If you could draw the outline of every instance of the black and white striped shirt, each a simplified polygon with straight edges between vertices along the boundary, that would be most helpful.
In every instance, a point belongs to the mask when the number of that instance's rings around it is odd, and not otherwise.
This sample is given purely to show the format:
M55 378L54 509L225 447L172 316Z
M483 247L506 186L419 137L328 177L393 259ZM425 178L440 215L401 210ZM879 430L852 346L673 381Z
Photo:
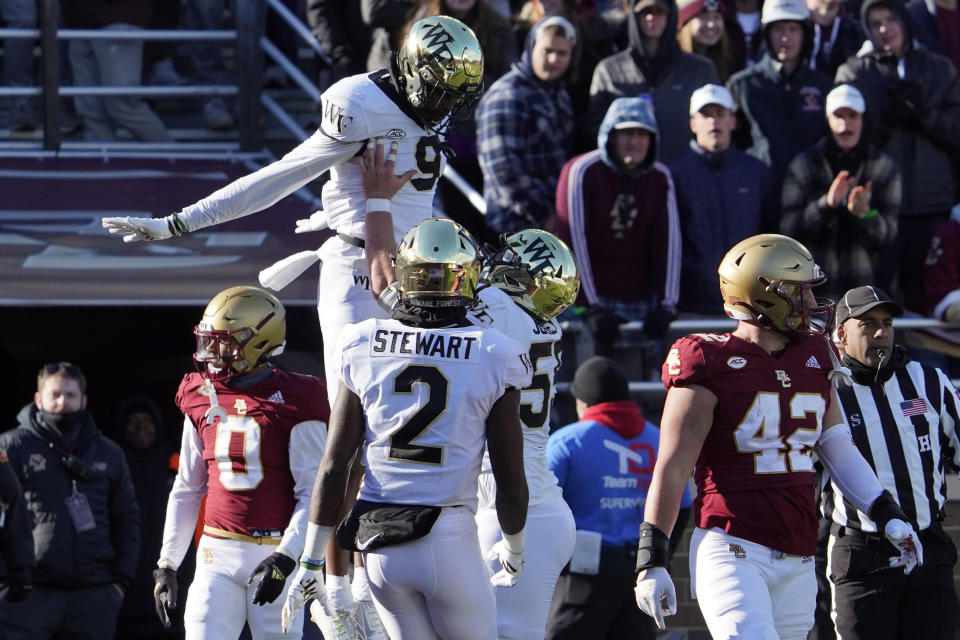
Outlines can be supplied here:
M946 470L960 466L960 444L957 433L959 399L955 387L941 370L912 361L896 368L889 380L869 386L855 383L838 389L842 411L859 450L876 473L881 485L892 494L911 521L922 531L937 519L946 499ZM877 532L876 524L844 497L832 479L824 488L822 499L823 514L837 524L867 532Z

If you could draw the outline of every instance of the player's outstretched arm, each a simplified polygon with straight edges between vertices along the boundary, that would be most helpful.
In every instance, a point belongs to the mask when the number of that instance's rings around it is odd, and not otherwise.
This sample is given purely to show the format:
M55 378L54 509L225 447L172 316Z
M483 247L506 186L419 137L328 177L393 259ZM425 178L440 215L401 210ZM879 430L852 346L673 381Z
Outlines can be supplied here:
M523 444L519 412L520 390L508 389L493 406L486 422L487 443L493 472L497 487L495 503L503 537L489 552L499 557L502 568L491 580L494 586L510 587L515 585L519 579L523 564L525 524L529 497L523 462Z
M320 597L323 592L323 577L322 572L328 545L334 528L339 521L347 487L350 467L364 435L364 416L360 398L341 381L330 419L326 447L314 485L311 501L304 549L300 559L300 565L281 612L282 628L285 634L296 613L310 599Z
M397 141L390 142L389 152L385 152L384 139L378 138L368 142L365 152L359 159L364 191L366 197L365 240L365 254L370 277L371 292L376 297L396 279L390 255L396 248L391 211L391 199L417 172L414 168L400 176L394 174L398 150Z
M639 608L653 618L660 629L665 629L664 616L675 614L677 605L675 587L666 569L670 534L676 521L684 490L711 426L717 399L713 393L702 387L692 385L685 387L671 387L667 395L661 424L658 456L646 501L645 520L640 529L635 596Z

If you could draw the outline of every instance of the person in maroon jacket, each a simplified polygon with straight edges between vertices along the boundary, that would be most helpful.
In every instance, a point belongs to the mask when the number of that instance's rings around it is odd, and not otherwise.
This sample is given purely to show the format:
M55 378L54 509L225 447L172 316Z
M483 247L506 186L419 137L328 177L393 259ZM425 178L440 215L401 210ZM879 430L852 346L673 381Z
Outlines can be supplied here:
M859 511L869 514L900 554L889 561L909 573L923 558L921 544L909 521L890 493L885 491L854 444L830 382L846 376L823 333L829 329L832 303L814 298L813 289L827 280L807 249L797 241L783 235L763 234L739 242L727 253L718 269L725 313L739 321L735 332L723 334L693 334L676 341L662 368L662 379L668 390L662 418L659 455L648 492L637 557L638 578L635 593L639 606L663 628L663 617L676 612L676 592L666 568L668 541L690 473L695 469L694 531L689 549L691 586L713 639L740 637L805 639L813 624L817 589L813 559L818 530L813 452Z
M672 177L666 166L658 162L659 133L649 96L616 99L610 106L600 128L597 149L575 157L563 166L556 193L556 217L553 222L556 234L571 246L580 268L582 299L592 308L587 323L598 328L597 337L611 336L610 325L616 326L616 321L644 321L644 334L653 339L661 338L674 317L679 291L681 240L676 199Z

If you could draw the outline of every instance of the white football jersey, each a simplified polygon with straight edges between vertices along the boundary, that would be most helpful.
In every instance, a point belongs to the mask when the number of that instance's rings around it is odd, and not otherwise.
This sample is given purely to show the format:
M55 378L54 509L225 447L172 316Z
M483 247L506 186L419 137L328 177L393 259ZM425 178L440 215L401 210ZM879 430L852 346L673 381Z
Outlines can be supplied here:
M477 504L477 482L486 441L486 420L492 407L508 388L522 389L530 384L532 373L524 346L496 330L473 326L436 329L415 328L396 320L372 319L343 328L337 350L339 378L361 399L366 419L365 473L358 497L377 502L442 506L464 505L475 511Z
M330 179L322 189L323 207L330 229L363 239L366 208L361 176L356 155L363 150L367 140L379 137L399 143L395 173L400 174L415 168L418 172L392 199L392 217L396 244L406 231L420 221L434 215L433 203L436 185L446 164L439 137L418 124L408 104L395 88L388 71L350 76L335 83L321 96L322 124L313 135L275 162L238 179L199 201L182 209L181 216L190 231L248 215L263 210L330 170ZM363 256L359 249L338 240L336 249L325 248L325 259L335 259L339 251L348 262Z
M480 302L467 316L476 324L494 328L522 343L528 353L534 372L531 384L521 391L520 415L523 426L524 462L531 505L563 498L556 477L548 466L546 452L547 440L550 432L549 423L550 411L555 393L555 377L561 361L561 329L555 318L542 323L514 302L510 296L500 289L492 286L480 290ZM491 472L489 456L484 456L483 473ZM481 508L492 508L494 504L481 504Z

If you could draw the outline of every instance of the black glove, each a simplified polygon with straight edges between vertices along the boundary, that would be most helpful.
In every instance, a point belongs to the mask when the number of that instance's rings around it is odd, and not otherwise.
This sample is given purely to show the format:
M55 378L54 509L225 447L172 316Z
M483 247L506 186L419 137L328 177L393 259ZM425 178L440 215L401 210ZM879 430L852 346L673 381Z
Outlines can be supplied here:
M21 602L28 596L32 586L29 580L23 577L9 576L6 582L8 589L5 597L5 601L11 603Z
M155 609L160 620L165 628L171 628L171 623L169 611L177 607L178 582L176 570L169 568L157 568L153 573L155 583L154 590Z
M253 597L253 603L261 606L273 602L282 593L286 578L292 573L296 566L295 560L279 552L274 552L256 566L247 584L252 585L256 579L260 580Z
M592 305L584 315L584 322L592 332L598 353L603 354L609 351L613 344L619 336L619 325L627 322L627 319L614 312L599 305Z
M916 82L903 80L898 80L891 83L889 87L890 100L887 112L888 119L897 124L906 125L918 123L923 117L925 113L925 99L922 85Z
M642 331L647 338L657 340L664 336L669 328L670 324L676 317L676 312L671 308L660 306L656 306L650 310L644 318Z

